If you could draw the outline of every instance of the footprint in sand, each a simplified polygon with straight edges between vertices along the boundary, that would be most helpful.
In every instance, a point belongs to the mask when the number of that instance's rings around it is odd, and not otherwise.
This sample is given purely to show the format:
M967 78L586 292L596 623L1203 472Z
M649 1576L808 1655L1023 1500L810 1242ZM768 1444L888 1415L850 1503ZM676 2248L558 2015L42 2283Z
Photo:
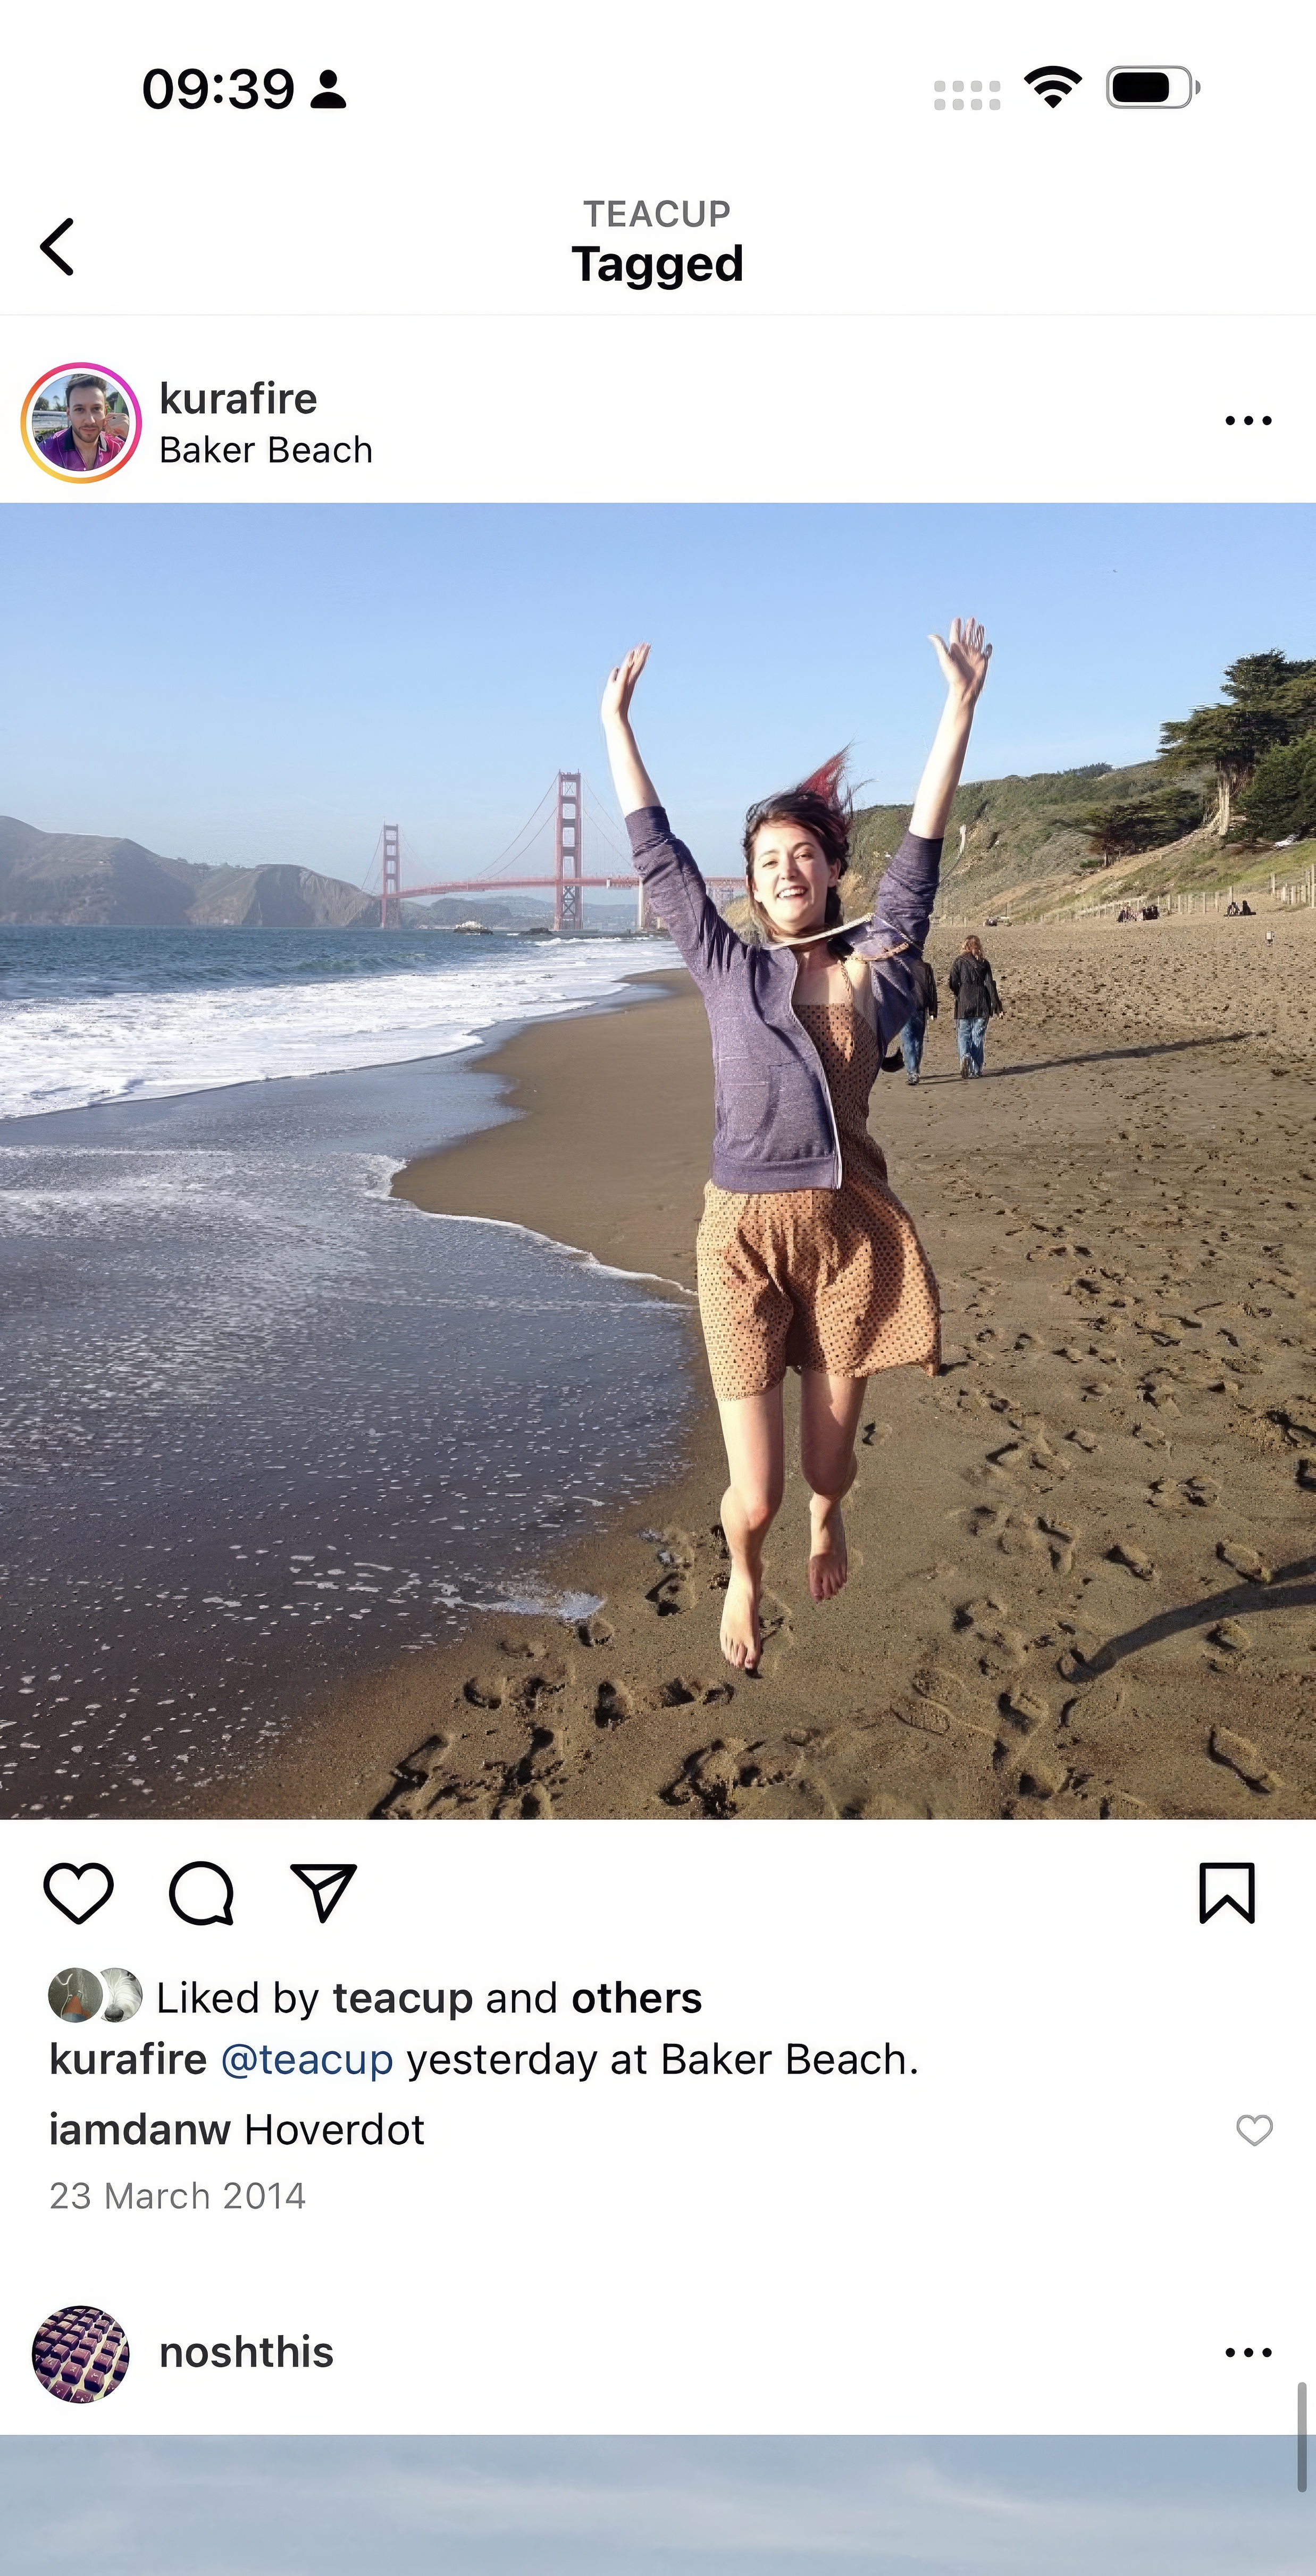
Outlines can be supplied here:
M1017 1733L1026 1737L1032 1735L1039 1726L1050 1723L1051 1713L1046 1704L1036 1696L1016 1687L1000 1697L1000 1713L1009 1719Z
M616 1632L607 1620L595 1614L577 1623L576 1634L580 1643L587 1648L595 1649L608 1645Z
M1154 1582L1157 1578L1157 1570L1153 1561L1142 1550L1132 1543L1117 1542L1107 1551L1109 1561L1122 1566L1142 1582Z
M700 1678L677 1675L661 1686L658 1695L659 1706L668 1708L698 1704L705 1706L723 1706L729 1704L735 1696L733 1686L723 1683L708 1685Z
M787 1605L772 1592L765 1590L760 1601L760 1628L764 1646L773 1641L784 1644L793 1642L793 1616ZM859 1562L852 1553L851 1564Z
M1053 1571L1068 1574L1073 1568L1078 1533L1056 1518L1017 1510L1011 1512L997 1535L996 1545L1003 1554L1041 1557L1045 1554Z
M1240 1623L1229 1618L1224 1618L1215 1624L1208 1632L1209 1641L1235 1657L1249 1651L1251 1641L1247 1632Z
M732 1819L748 1811L835 1815L834 1805L819 1782L802 1776L807 1754L806 1742L787 1739L777 1741L720 1739L688 1755L677 1778L660 1792L665 1802L678 1808L696 1807L709 1819Z
M733 1818L739 1811L735 1792L742 1787L741 1766L749 1747L741 1741L716 1739L711 1745L688 1755L677 1778L668 1784L661 1793L666 1803L679 1807L698 1806L710 1818Z
M1022 1634L1010 1624L1006 1605L992 1597L974 1599L956 1609L953 1620L954 1629L973 1647L979 1649L979 1669L987 1675L1001 1669L995 1658L1004 1658L1007 1664L1023 1664L1029 1648Z
M697 1542L690 1533L679 1527L673 1527L657 1532L658 1541L657 1556L659 1564L670 1569L687 1570L695 1564Z
M493 1817L532 1820L550 1817L553 1810L552 1787L561 1780L565 1764L566 1740L553 1727L534 1725L526 1752L505 1770L501 1791L493 1806Z
M463 1697L472 1707L497 1711L505 1705L509 1689L508 1675L496 1672L482 1672L468 1679L463 1686Z
M1242 1575L1245 1580L1260 1585L1268 1585L1272 1579L1272 1571L1257 1551L1246 1543L1231 1539L1218 1542L1216 1549L1217 1558Z
M391 1785L372 1811L374 1819L411 1816L419 1813L436 1773L441 1771L452 1748L452 1739L441 1733L428 1738L395 1766Z
M917 1696L894 1704L884 1714L917 1733L935 1737L947 1737L951 1732L953 1721L950 1711L928 1697Z
M1224 1729L1212 1728L1209 1741L1209 1753L1213 1761L1230 1769L1257 1795L1270 1795L1282 1787L1282 1780L1270 1767L1266 1757L1251 1740Z
M1183 1514L1193 1507L1208 1508L1219 1502L1221 1488L1210 1478L1190 1477L1182 1480L1160 1479L1152 1484L1148 1498L1152 1507L1164 1512Z
M603 1731L614 1728L634 1715L634 1701L624 1685L603 1679L597 1686L593 1709L594 1723Z
M650 1589L646 1595L660 1617L679 1615L689 1612L695 1605L696 1595L693 1587L684 1573L673 1573L666 1576Z
M1026 1766L1021 1767L1018 1778L1018 1789L1020 1796L1029 1799L1048 1800L1060 1793L1066 1784L1067 1773L1064 1766L1032 1754Z

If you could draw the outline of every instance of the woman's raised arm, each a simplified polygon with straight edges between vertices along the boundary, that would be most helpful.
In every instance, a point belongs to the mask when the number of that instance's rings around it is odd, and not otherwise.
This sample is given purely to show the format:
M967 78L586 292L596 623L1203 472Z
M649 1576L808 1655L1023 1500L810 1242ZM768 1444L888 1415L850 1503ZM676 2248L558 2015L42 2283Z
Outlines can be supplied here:
M629 709L634 690L648 658L650 646L646 643L631 649L621 664L611 670L603 695L601 714L612 775L623 817L662 802L643 764L629 721Z
M916 796L909 828L916 837L933 840L943 839L964 762L976 703L984 685L992 650L980 623L954 619L946 642L934 634L930 638L947 682L947 701Z

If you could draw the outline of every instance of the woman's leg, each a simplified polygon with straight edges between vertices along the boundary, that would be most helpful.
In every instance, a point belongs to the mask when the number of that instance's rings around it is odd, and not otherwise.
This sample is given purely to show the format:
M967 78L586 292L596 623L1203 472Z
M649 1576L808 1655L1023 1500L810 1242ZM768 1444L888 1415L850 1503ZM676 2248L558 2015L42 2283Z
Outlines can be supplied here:
M961 1078L968 1078L972 1071L970 1047L972 1023L963 1017L957 1017L955 1025L960 1074Z
M761 1649L758 1609L762 1588L762 1557L768 1531L780 1508L784 1489L784 1440L781 1383L765 1392L742 1398L718 1401L730 1480L721 1505L722 1526L733 1561L721 1623L721 1651L729 1664L752 1672L757 1666Z
M841 1591L848 1578L848 1554L840 1505L856 1474L855 1437L868 1381L807 1370L801 1374L801 1464L811 1495L810 1591L815 1602L825 1601Z
M981 1076L984 1069L984 1044L988 1021L985 1015L975 1019L971 1025L970 1038L970 1056L975 1076Z

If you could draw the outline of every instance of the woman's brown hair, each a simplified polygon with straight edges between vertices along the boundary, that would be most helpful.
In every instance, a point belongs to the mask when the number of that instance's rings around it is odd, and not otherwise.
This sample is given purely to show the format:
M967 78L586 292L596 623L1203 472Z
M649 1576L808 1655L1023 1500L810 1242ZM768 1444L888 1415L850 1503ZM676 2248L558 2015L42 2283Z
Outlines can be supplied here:
M759 831L771 822L792 822L807 830L818 844L828 862L837 866L838 882L828 887L823 923L829 928L842 922L843 910L838 881L849 869L848 847L852 821L852 802L845 776L848 752L843 750L792 788L757 802L747 812L742 843L749 903L756 925L764 926L753 889L754 844ZM839 943L835 953L844 953Z

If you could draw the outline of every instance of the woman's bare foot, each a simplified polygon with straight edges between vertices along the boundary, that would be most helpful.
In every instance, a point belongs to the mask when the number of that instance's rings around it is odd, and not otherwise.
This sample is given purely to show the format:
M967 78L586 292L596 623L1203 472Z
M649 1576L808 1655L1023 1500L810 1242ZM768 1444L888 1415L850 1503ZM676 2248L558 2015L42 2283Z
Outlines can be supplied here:
M746 1570L733 1567L725 1596L720 1635L721 1652L731 1666L750 1672L756 1670L761 1652L761 1636L758 1613L761 1584Z
M808 1573L811 1596L817 1604L839 1595L848 1580L848 1555L845 1529L839 1500L830 1501L814 1496L810 1504L811 1546Z

